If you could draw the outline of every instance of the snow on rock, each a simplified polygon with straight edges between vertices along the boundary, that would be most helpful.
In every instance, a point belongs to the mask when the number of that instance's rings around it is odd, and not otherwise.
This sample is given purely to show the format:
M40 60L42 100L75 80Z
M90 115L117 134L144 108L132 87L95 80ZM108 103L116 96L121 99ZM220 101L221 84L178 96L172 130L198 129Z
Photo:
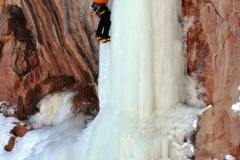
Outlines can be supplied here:
M8 116L13 117L14 117L15 113L15 111L13 107L8 105L10 104L9 103L5 101L1 101L0 104L0 113L3 113L5 116L10 117Z
M240 95L239 98L239 102L236 103L232 105L232 110L235 112L239 112L240 114L239 110L240 112ZM240 85L238 88L239 92L240 90Z
M236 158L230 155L226 155L225 159L226 157L226 160L235 160Z
M235 112L239 112L240 110L240 102L236 102L238 103L232 105L232 110Z
M187 89L189 93L188 92L187 104L198 107L206 106L205 102L204 104L204 100L203 98L205 97L199 97L199 95L201 95L205 93L206 93L206 89L204 88L202 84L197 81L196 74L193 73L191 77L189 75L187 78L186 82L188 82L187 85Z
M30 117L29 121L33 129L41 128L43 126L44 120L44 116L45 118L44 114L38 113L36 113L36 114Z
M238 88L239 92L240 90L240 85ZM240 92L239 94L239 102L240 100Z

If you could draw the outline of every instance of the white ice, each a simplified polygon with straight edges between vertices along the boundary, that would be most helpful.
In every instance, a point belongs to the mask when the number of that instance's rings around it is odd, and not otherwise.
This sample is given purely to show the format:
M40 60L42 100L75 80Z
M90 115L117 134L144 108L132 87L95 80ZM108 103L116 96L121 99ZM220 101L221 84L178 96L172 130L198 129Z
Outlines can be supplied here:
M240 102L236 102L238 103L232 105L232 110L234 110L234 112L239 112L240 110Z

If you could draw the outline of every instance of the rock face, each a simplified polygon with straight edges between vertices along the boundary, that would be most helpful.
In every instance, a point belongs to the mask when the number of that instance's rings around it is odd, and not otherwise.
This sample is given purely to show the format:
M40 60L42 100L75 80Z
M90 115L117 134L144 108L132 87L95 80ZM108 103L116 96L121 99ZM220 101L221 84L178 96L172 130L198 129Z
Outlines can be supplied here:
M199 83L198 87L204 86L206 88L206 92L199 95L199 99L200 97L205 103L210 104L212 103L213 95L213 64L212 60L213 54L211 50L207 40L207 36L202 27L202 25L200 21L200 10L202 5L209 1L203 2L197 2L190 0L184 0L183 3L183 13L187 20L191 21L192 25L190 27L187 32L186 38L187 42L188 68L188 75L191 76L196 75L197 79L198 79Z
M16 137L23 137L28 131L27 127L24 125L23 125L19 122L15 122L12 124L16 124L16 125L10 132Z
M11 137L9 140L7 145L5 145L4 149L7 151L12 151L12 149L13 149L15 144L15 140L16 138L15 137Z
M27 0L0 0L0 9L5 8L1 11L0 22L0 97L0 101L6 101L11 103L11 105L16 107L17 117L20 119L25 119L27 115L34 114L37 110L36 105L43 96L49 93L60 91L64 89L71 89L83 92L81 86L91 86L91 92L88 96L94 98L93 106L98 110L98 100L94 83L94 77L98 72L98 44L94 41L96 27L98 19L95 19L89 15L89 7L92 1L88 0L81 0L81 2L76 0L65 0L61 1L57 0L39 0L35 1Z
M199 95L205 97L205 103L214 105L213 107L204 112L199 123L200 130L197 135L196 144L198 150L196 154L196 159L200 159L205 160L215 158L223 160L226 154L230 154L240 159L240 124L239 115L238 115L232 111L231 106L238 101L238 87L240 84L240 11L240 0L204 0L200 1L190 0L183 0L184 16L194 19L193 24L189 29L187 34L188 54L188 70L189 75L196 74L199 82L207 89L207 95Z

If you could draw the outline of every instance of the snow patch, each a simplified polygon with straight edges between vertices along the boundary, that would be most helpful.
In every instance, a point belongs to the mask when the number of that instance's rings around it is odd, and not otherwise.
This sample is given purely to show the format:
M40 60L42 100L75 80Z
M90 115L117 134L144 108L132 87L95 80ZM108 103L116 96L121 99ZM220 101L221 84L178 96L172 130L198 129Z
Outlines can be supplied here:
M0 155L5 152L4 147L8 142L11 136L12 136L14 135L10 134L10 130L12 130L16 125L12 123L15 122L20 122L14 117L5 117L1 112L0 115Z
M88 125L84 122L86 118L83 114L79 114L64 120L53 127L47 128L43 128L39 130L35 130L34 132L29 132L27 133L29 134L24 137L29 141L34 138L33 134L39 132L41 132L41 138L37 138L33 144L32 142L32 149L28 150L28 155L26 160L44 160L48 159L49 160L53 160L57 159L60 160L64 160L69 159L70 156L72 160L72 158L73 154L78 152L79 148L76 145L77 140L83 131L87 126ZM24 141L21 145L23 145Z
M187 52L187 46L188 48L187 41L187 36L189 31L194 29L195 27L194 23L196 20L195 16L187 16L183 17L182 21L183 29L183 33L184 47L184 51ZM194 50L191 56L191 60L193 60L197 57L196 56L197 51L195 50Z
M240 113L240 102L239 102L236 103L232 105L232 110L235 112ZM238 88L239 92L240 90L240 85ZM240 101L240 95L239 97L239 101Z
M196 18L193 16L184 16L183 19L183 23L182 21L183 27L183 31L184 35L187 35L187 33L191 27L194 27L194 23Z
M75 115L71 112L72 105L73 107L72 98L75 93L73 92L61 92L63 93L50 94L45 97L41 100L37 106L40 110L40 114L37 114L31 118L31 122L33 122L34 127L38 128L42 125L50 126L51 125L56 125L60 123L64 120L70 118ZM34 119L37 119L41 121L37 121Z
M9 114L10 114L14 115L14 111L15 112L12 106L5 106L10 104L8 103L10 102L2 101L0 103L0 113L7 112Z
M226 160L235 160L236 158L230 155L226 155L225 159L226 157Z
M205 93L206 93L206 89L201 85L203 84L198 84L200 83L196 80L196 78L197 80L196 75L194 72L191 77L189 76L187 76L187 78L186 82L188 82L188 84L186 84L188 93L188 95L186 103L192 106L201 107L206 106L202 97L199 97L199 95L201 95Z
M34 130L35 129L42 127L44 122L44 118L45 116L44 115L40 113L36 113L35 115L31 116L31 119L30 117L29 121L32 126Z
M238 103L232 105L232 110L235 112L239 112L240 110L240 102L236 102Z

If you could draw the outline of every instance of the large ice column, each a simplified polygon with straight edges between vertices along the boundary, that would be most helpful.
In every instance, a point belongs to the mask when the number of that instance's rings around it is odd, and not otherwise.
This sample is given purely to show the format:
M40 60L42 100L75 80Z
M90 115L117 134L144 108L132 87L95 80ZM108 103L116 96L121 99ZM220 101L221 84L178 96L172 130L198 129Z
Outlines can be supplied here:
M168 0L166 1L162 0L158 1L152 0L151 6L152 28L152 49L153 78L153 83L155 102L154 106L161 114L165 110L169 109L173 107L178 103L184 101L184 79L185 61L186 57L183 53L182 44L182 30L181 25L179 21L181 17L181 0Z
M119 2L115 0L112 5L112 40L111 44L101 46L100 57L100 95L105 94L115 96L108 100L110 104L114 98L114 105L126 111L132 116L140 118L146 118L152 115L156 110L160 114L184 100L183 89L185 61L185 57L182 52L182 39L181 24L179 23L181 3L181 0L155 1L139 0L125 1L123 0ZM109 72L108 75L102 76L104 72ZM106 66L104 61L109 64Z
M112 11L112 41L109 45L110 54L108 60L111 64L108 66L100 65L100 71L108 69L109 75L108 77L103 77L100 86L100 94L106 92L106 88L101 87L102 83L107 83L105 79L112 79L112 81L106 85L110 88L107 94L113 96L114 101L108 100L120 109L125 111L135 118L139 118L148 117L151 113L153 104L152 89L153 85L152 84L152 44L151 23L150 2L144 0L130 1L113 2ZM100 56L105 56L107 46L102 46Z

